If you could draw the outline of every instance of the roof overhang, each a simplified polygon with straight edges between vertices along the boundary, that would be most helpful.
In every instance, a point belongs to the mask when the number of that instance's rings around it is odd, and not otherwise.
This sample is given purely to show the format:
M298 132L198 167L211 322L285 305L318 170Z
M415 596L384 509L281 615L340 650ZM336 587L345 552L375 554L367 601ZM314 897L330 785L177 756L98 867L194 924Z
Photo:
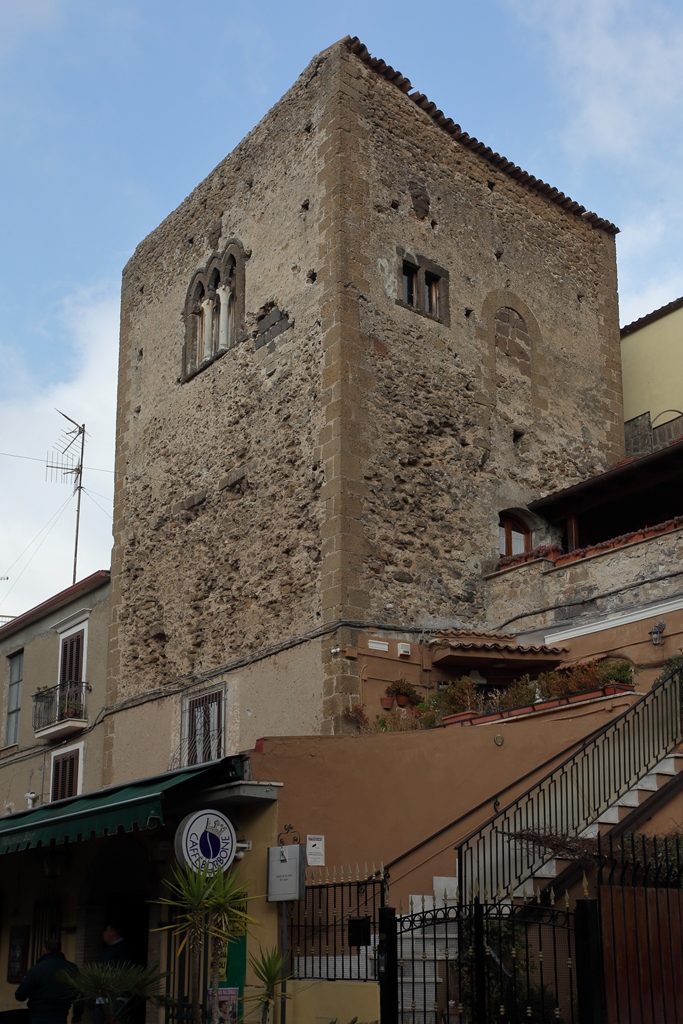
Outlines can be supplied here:
M676 443L653 454L637 458L568 488L532 502L528 506L529 510L552 522L561 522L571 514L578 514L601 506L619 502L647 493L657 486L679 485L683 474L683 443Z
M239 757L229 757L204 765L180 770L52 803L0 819L0 854L115 835L121 832L141 831L162 826L168 814L177 817L206 801L219 807L277 800L277 784L252 782L243 778L243 760Z

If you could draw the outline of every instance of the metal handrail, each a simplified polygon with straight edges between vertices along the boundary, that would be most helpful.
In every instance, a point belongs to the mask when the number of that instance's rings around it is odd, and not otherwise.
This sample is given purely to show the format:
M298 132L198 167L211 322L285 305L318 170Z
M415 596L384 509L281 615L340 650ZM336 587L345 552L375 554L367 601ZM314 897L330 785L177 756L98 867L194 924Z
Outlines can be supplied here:
M33 712L33 727L35 732L47 728L60 722L72 719L81 720L85 719L85 707L86 693L89 688L88 682L82 681L65 681L53 687L42 689L33 694L34 707Z
M629 708L597 733L576 752L550 771L537 783L486 821L456 846L459 896L465 901L472 892L494 901L507 899L549 860L548 848L532 837L545 833L577 835L595 822L602 813L657 765L681 740L681 679L683 672L679 667Z

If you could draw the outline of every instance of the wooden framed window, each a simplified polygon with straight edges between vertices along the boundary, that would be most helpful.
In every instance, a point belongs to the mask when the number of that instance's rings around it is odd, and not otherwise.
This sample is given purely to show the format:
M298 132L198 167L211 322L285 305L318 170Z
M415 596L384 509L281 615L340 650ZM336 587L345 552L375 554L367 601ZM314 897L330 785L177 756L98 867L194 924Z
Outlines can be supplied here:
M9 678L5 743L8 746L18 743L19 729L22 685L23 677L23 650L9 657Z
M74 796L78 793L80 749L76 748L62 753L53 755L52 766L51 801L59 800Z
M499 552L501 556L510 556L523 553L531 550L531 531L522 521L512 516L505 515L500 517L499 524Z
M187 765L198 764L219 759L223 754L223 691L214 691L189 700L187 709L188 725Z
M432 316L439 317L439 279L435 274L425 273L425 312Z
M417 305L418 288L418 268L405 260L402 267L402 299L405 304L414 307Z
M437 265L427 258L420 255L407 254L404 249L398 247L397 252L400 258L398 266L399 276L398 280L399 296L395 301L400 305L411 308L418 314L432 318L448 326L450 322L449 311L449 275L446 269Z

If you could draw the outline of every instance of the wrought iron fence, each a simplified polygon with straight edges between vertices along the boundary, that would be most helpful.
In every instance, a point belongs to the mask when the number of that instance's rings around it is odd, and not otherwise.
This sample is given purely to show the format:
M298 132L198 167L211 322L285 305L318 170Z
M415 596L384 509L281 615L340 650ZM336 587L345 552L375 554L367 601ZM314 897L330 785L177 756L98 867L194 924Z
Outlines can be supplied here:
M313 978L329 980L377 980L376 952L379 930L379 909L385 905L386 885L383 879L374 877L356 878L349 877L346 881L336 881L307 885L305 900L292 904L289 929L291 973L294 978Z
M459 903L397 918L398 984L398 1024L471 1024L497 1020L512 1024L548 1024L559 1021L569 1024L577 1022L573 912L530 904L516 906L511 903L485 904L476 900L471 903Z
M656 766L681 740L681 669L674 672L596 734L577 751L521 796L497 813L456 847L460 898L467 901L476 892L485 899L500 900L510 896L550 858L542 842L535 842L528 834L545 832L579 834L622 795Z
M90 688L88 683L83 681L67 681L56 686L39 690L33 696L34 705L33 712L33 729L37 731L70 719L83 720L85 717L86 693Z

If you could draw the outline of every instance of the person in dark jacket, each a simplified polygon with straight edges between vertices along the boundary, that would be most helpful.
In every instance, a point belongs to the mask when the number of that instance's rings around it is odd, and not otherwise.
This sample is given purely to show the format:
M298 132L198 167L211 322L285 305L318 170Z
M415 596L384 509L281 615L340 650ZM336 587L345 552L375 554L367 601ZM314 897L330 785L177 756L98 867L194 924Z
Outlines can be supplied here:
M110 922L106 924L103 933L104 948L100 958L100 963L118 964L131 963L132 961L126 942L118 925Z
M21 1002L28 1000L28 1007L31 1024L65 1024L71 1004L76 1002L72 1019L75 1024L80 1020L80 1004L77 1000L76 992L66 983L57 979L56 975L63 971L76 972L77 966L66 959L62 952L59 940L55 938L47 938L44 944L43 954L30 969L15 992L15 998Z

